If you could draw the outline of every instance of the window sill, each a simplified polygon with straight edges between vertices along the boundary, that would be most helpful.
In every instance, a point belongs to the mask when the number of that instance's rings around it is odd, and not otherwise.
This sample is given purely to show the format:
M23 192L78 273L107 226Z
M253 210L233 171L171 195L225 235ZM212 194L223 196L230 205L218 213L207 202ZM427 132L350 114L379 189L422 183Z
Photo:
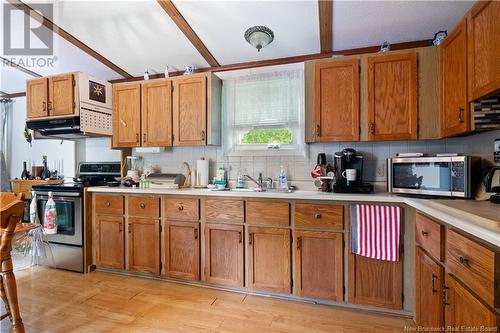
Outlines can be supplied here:
M308 147L306 146L304 150L296 149L271 149L263 150L265 149L259 150L236 150L234 149L226 152L225 155L229 157L258 156L296 156L307 157L308 153Z

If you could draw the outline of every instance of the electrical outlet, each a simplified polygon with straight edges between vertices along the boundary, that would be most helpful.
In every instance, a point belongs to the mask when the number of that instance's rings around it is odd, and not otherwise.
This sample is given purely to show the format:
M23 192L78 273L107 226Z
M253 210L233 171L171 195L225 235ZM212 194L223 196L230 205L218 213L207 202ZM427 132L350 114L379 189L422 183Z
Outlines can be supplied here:
M385 177L386 169L385 163L377 163L376 170L376 177Z

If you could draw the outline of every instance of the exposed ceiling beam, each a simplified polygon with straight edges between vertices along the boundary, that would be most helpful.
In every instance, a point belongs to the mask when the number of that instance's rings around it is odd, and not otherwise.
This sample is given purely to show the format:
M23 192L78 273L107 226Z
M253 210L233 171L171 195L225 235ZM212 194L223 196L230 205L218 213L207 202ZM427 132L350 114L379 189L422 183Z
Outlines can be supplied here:
M7 93L2 91L0 91L0 98L15 98L22 97L26 96L26 92L11 93Z
M346 56L370 53L375 53L380 50L380 46L372 46L368 47L352 49L321 53L311 54L281 58L257 61L238 63L198 69L194 69L196 73L209 71L214 72L218 72L234 70L239 70L260 67L279 65L302 62L306 61L331 57L335 55L341 56L342 55ZM424 40L407 42L391 44L391 50L398 50L415 48L420 47L432 46L432 39ZM132 77L134 78L110 80L111 83L117 83L143 80L143 76ZM150 79L163 78L164 74L154 74L149 75ZM182 75L184 71L178 71L176 72L170 72L169 75L173 77L174 76Z
M184 34L192 44L198 51L211 67L217 67L221 65L218 62L201 40L188 23L175 6L170 0L157 0L159 4L174 22L177 26Z
M332 51L333 49L333 0L318 0L319 25L320 35L320 45L321 53L327 53Z
M24 67L19 65L4 57L0 56L0 58L3 64L17 69L25 73L34 77L41 77L41 75Z
M38 12L34 10L28 5L19 0L6 0L10 3L17 8L24 11L26 15L30 16L49 29L80 49L94 58L114 71L122 76L128 78L133 76L97 52L75 37L48 19Z

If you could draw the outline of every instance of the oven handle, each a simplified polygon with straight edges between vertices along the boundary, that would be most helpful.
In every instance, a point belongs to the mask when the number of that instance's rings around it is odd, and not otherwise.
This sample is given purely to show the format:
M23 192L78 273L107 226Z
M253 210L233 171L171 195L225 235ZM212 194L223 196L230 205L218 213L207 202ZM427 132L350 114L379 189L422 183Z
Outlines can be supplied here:
M52 192L53 197L54 196L67 197L81 197L81 195L80 193L68 192ZM35 191L35 194L38 196L48 196L48 192L41 192Z

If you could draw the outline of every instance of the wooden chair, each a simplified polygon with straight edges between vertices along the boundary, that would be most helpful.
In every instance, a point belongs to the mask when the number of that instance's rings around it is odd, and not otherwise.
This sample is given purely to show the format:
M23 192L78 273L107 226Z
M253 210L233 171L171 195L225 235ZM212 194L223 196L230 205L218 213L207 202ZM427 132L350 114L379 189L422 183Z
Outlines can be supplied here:
M22 220L25 204L22 200L22 195L16 195L12 193L0 193L0 296L6 306L7 313L0 316L0 320L9 317L12 323L12 332L21 333L25 332L23 323L20 314L17 298L17 290L15 277L13 272L13 268L11 256L12 242L14 232L18 223Z

